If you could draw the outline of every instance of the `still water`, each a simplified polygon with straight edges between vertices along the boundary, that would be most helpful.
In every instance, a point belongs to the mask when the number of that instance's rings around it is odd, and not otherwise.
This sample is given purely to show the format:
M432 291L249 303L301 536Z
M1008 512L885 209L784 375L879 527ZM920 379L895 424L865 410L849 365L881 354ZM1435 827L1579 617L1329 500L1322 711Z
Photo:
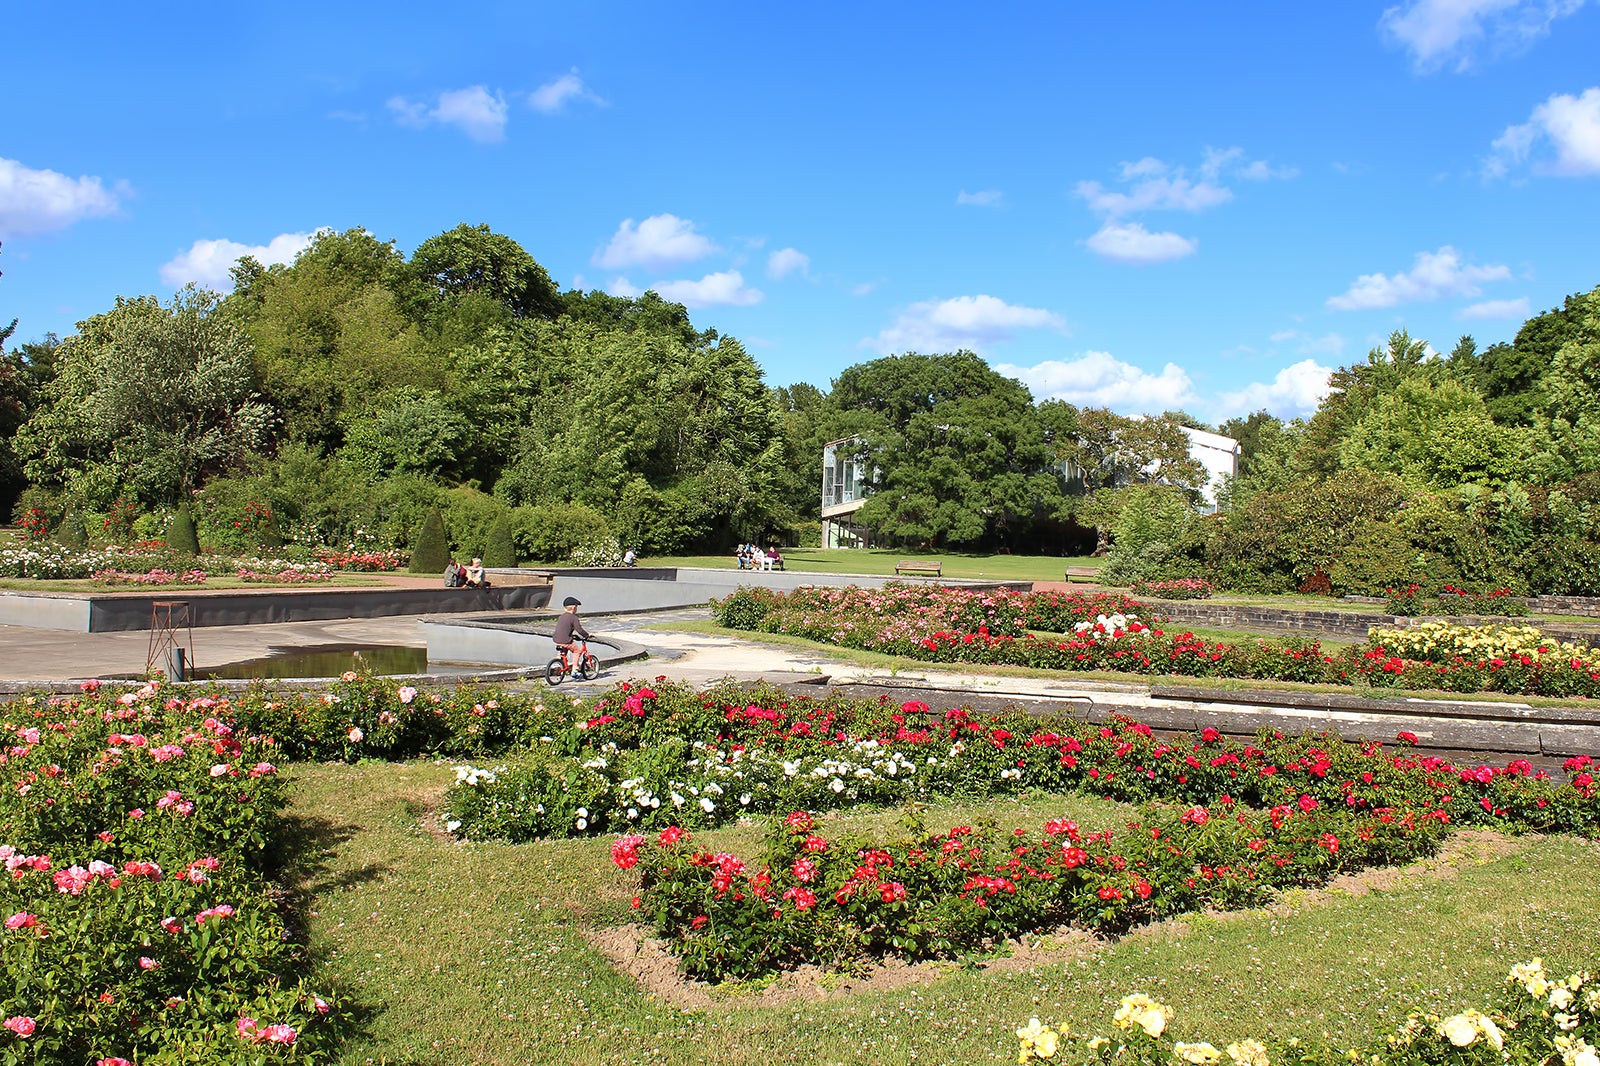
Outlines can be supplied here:
M284 650L265 658L213 668L198 668L190 675L197 680L224 679L266 679L336 677L347 671L353 670L367 676L383 676L428 673L475 672L494 668L481 666L449 668L436 663L430 668L425 648L381 645L317 645Z

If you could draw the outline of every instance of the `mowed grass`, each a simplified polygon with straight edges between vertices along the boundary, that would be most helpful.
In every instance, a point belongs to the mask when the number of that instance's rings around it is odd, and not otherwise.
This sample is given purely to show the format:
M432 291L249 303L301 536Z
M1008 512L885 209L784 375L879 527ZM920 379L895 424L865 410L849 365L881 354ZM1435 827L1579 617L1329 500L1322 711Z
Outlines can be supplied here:
M932 968L926 984L766 1005L756 995L728 996L706 1011L681 1011L645 994L589 946L584 932L630 921L633 880L609 863L610 838L515 845L457 843L437 832L430 812L454 774L443 764L294 766L292 821L303 858L289 874L317 962L316 980L363 1004L366 1024L341 1061L390 1064L1005 1063L1017 1053L1012 1030L1031 1015L1104 1034L1119 997L1141 989L1175 1006L1177 1036L1221 1043L1250 1034L1352 1041L1392 1028L1410 1009L1480 1004L1512 963L1538 954L1556 971L1596 962L1592 930L1600 916L1596 844L1571 838L1516 841L1508 855L1446 869L1447 877L1415 874L1363 895L1293 892L1275 908L1169 924L1022 969ZM924 816L932 829L989 815L1003 827L1036 825L1064 813L1090 828L1118 825L1126 809L1085 798L1041 798L933 807ZM760 831L746 827L700 834L706 847L753 853ZM843 821L890 826L897 812L869 812Z
M786 570L830 574L856 574L872 576L893 576L899 561L941 562L941 577L986 580L1063 582L1067 566L1099 566L1102 561L1096 558L951 552L924 552L890 549L797 549L783 549ZM646 566L736 569L731 554L704 556L641 557L640 564Z

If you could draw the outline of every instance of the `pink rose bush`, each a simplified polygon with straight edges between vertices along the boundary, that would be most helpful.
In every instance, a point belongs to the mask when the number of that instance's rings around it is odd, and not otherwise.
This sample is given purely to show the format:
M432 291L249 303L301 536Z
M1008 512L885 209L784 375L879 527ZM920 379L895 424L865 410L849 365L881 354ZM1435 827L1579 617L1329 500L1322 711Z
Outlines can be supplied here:
M0 1034L0 1062L134 1062L179 1049L206 1048L208 1063L283 1061L335 1045L344 1024L344 1013L318 1010L316 996L303 984L304 959L289 941L261 868L284 802L282 786L270 761L279 750L267 737L235 729L231 707L217 697L174 696L153 682L124 693L86 692L82 698L25 697L0 709L0 761L12 786L0 789L0 1014L9 1033ZM240 1018L260 1020L248 1040L235 1028ZM27 1051L18 1059L6 1040Z

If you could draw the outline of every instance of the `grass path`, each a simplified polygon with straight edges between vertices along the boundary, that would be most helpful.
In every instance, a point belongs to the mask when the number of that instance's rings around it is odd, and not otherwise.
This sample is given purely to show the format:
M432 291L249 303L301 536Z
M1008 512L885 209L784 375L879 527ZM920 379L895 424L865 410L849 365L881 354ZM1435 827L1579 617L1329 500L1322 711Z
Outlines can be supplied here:
M1599 846L1572 838L1514 841L1506 853L1464 858L1436 874L1381 875L1373 892L1292 893L1274 908L1168 924L1083 953L996 973L949 966L918 987L767 1005L757 996L735 997L710 1010L684 1013L643 994L587 944L583 931L628 922L631 884L608 860L609 840L555 841L523 846L454 843L431 828L430 809L453 776L448 766L367 764L294 766L293 824L305 859L292 879L321 975L370 1009L363 1032L341 1061L399 1064L648 1063L1004 1063L1016 1054L1011 1030L1031 1015L1102 1033L1120 996L1142 988L1176 1007L1176 1033L1217 1043L1252 1034L1357 1040L1372 1026L1385 1031L1414 1005L1433 1008L1479 1003L1512 963L1539 954L1556 970L1595 962L1592 932L1600 918ZM1068 812L1086 825L1115 823L1119 809L1093 800L1040 799L934 809L927 819L936 828L988 812L1006 827ZM701 835L712 848L752 851L757 831L736 828ZM888 824L895 814L879 812L850 818Z

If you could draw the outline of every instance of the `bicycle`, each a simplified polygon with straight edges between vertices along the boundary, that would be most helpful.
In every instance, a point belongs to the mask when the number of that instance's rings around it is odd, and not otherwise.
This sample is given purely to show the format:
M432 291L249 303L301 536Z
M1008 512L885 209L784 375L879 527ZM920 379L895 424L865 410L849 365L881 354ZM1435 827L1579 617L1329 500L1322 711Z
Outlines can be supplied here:
M598 676L600 669L597 657L589 653L586 639L576 642L577 658L576 662L569 659L569 651L561 648L559 656L549 661L545 674L547 683L552 686L558 685L569 673L585 681L592 680Z

